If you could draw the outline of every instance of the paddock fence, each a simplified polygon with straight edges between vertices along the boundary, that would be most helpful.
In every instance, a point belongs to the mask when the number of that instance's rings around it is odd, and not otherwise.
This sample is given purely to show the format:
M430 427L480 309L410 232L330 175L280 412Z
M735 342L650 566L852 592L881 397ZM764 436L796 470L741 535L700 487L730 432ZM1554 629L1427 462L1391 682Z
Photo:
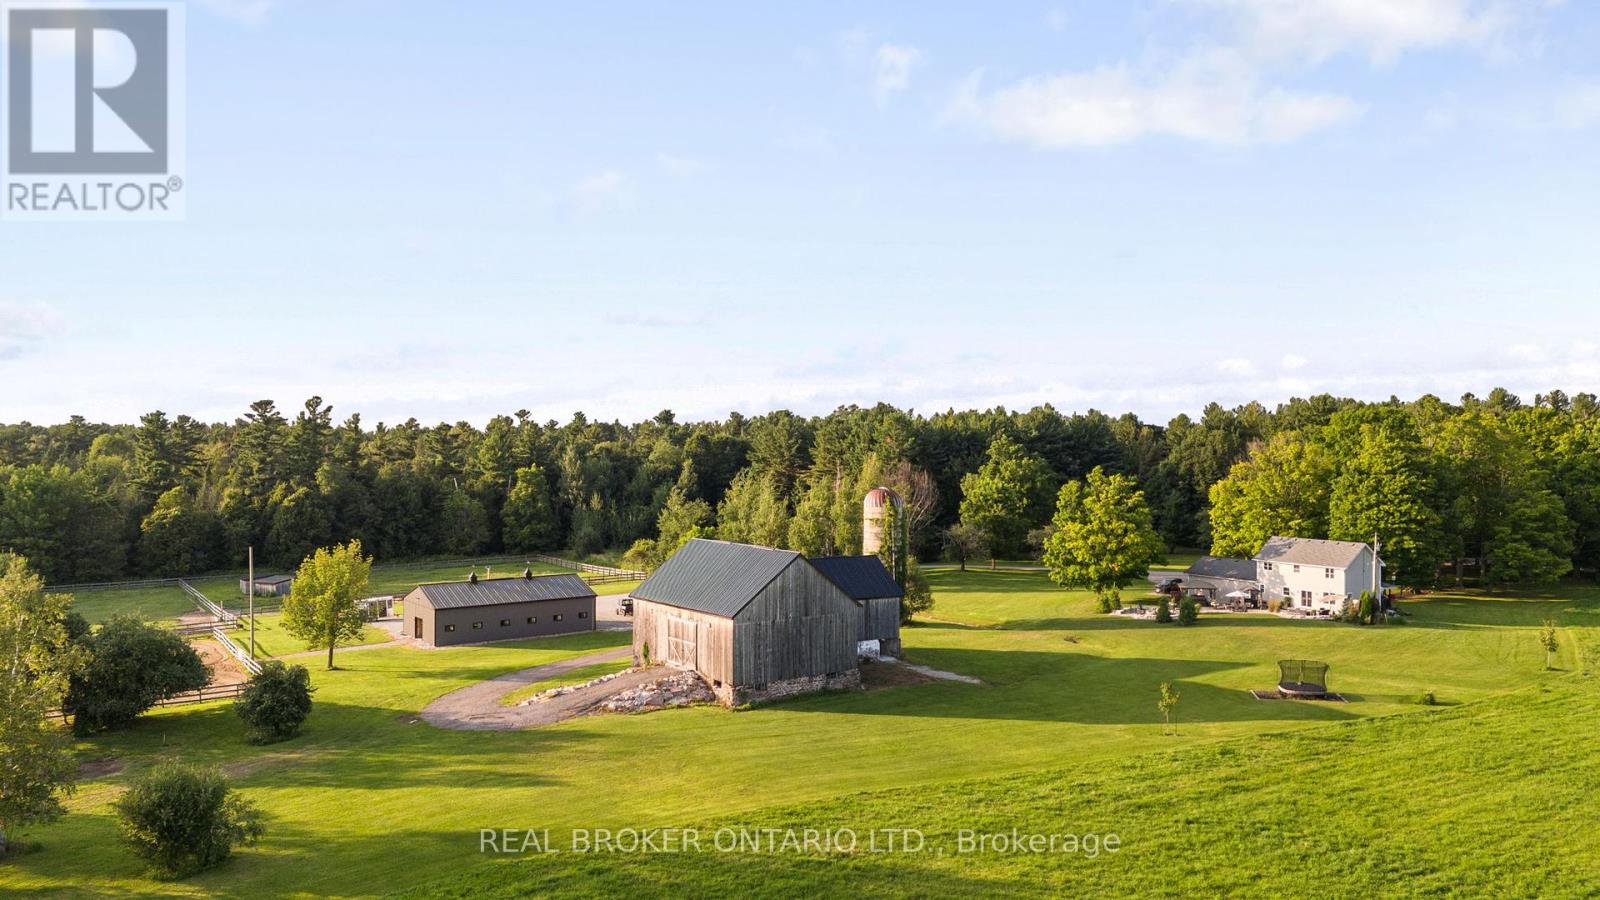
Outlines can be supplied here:
M260 663L255 660L218 625L212 628L212 637L240 662L243 667L253 674L259 674L262 669Z

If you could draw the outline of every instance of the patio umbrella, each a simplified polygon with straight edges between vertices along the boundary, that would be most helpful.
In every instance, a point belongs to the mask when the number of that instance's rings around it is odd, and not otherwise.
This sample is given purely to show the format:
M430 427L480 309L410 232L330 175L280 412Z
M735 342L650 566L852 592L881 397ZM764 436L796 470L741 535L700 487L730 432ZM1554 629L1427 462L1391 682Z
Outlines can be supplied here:
M1250 593L1242 590L1236 590L1223 595L1226 597L1232 599L1247 599L1251 596Z

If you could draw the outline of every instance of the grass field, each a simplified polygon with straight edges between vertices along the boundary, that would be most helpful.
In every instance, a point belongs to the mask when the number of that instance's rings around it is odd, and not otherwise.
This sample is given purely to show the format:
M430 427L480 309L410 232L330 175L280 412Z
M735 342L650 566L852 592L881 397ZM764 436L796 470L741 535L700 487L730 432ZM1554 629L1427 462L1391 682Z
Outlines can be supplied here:
M594 717L521 733L441 732L414 719L426 702L462 685L628 639L616 632L426 652L399 647L346 654L337 672L314 671L317 706L300 739L264 749L244 744L226 703L154 712L131 730L83 743L84 759L117 758L124 772L84 784L63 821L28 834L44 847L0 869L0 893L373 896L460 872L460 891L576 890L582 876L600 877L598 893L666 893L840 893L851 871L869 891L900 895L1089 889L1207 890L1212 870L1235 889L1303 888L1338 868L1330 887L1380 885L1390 876L1487 878L1515 870L1522 886L1564 884L1593 835L1552 851L1502 848L1527 819L1547 816L1570 827L1573 791L1589 802L1593 786L1547 756L1562 753L1598 769L1593 740L1567 745L1564 729L1594 734L1593 683L1576 675L1579 645L1600 632L1600 591L1568 587L1512 599L1443 594L1405 603L1408 625L1370 628L1259 617L1210 616L1191 629L1096 616L1090 595L1056 590L1039 573L931 572L938 619L903 632L909 659L983 679L981 686L944 682L802 698L740 713L701 707L633 717ZM837 819L947 833L966 817L1052 831L1126 828L1139 851L1107 866L995 857L818 860L779 856L746 866L732 858L631 860L567 858L504 866L478 852L478 829L615 827ZM220 869L177 884L149 881L118 843L109 804L131 774L168 755L227 765L239 788L272 816L269 837ZM1245 692L1276 682L1275 659L1325 658L1349 704L1262 703ZM1348 831L1387 803L1396 803L1398 842L1366 860ZM1562 623L1558 673L1545 673L1535 634L1546 615ZM1163 679L1181 690L1177 735L1165 736L1153 701ZM1475 813L1539 797L1538 805L1509 811L1490 830ZM1413 701L1429 689L1447 706L1431 711ZM1510 767L1508 753L1522 745L1539 757ZM1503 771L1518 781L1477 796ZM1466 772L1455 808L1452 769ZM1291 837L1303 851L1272 856ZM1478 752L1466 738L1477 735L1495 752ZM1489 849L1479 858L1467 851L1481 839Z
M567 686L584 684L594 679L625 670L633 664L628 659L611 662L594 664L571 670L563 675L530 683L501 697L499 703L510 706L548 690Z
M155 620L170 620L195 609L195 605L176 585L166 586L85 591L74 595L74 608L92 622L99 622L118 612L131 613ZM478 559L474 564L456 563L374 566L368 587L372 595L403 595L420 583L463 579L475 565L481 575L487 565L494 575L521 573L527 566L523 560L504 557ZM219 605L236 610L245 608L246 600L239 588L241 574L237 576L197 578L189 583ZM535 574L554 574L572 571L544 563L532 563ZM626 592L630 585L624 584L617 588L603 586L601 593Z
M325 653L325 648L307 647L305 643L292 637L284 631L280 614L257 615L255 633L257 657L277 657L320 650ZM343 643L339 646L382 643L392 640L393 636L384 629L369 625L363 628L362 635L357 639ZM229 633L242 646L246 645L250 632L247 624L245 628Z

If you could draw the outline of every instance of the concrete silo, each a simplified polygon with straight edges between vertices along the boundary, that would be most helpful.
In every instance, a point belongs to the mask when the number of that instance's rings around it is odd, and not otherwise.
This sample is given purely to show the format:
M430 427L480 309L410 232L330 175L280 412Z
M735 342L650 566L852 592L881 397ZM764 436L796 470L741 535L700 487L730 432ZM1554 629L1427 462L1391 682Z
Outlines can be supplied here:
M878 555L882 549L887 538L886 530L890 519L890 510L899 505L899 499L892 491L885 487L878 487L869 491L863 499L862 522L862 552L866 555Z

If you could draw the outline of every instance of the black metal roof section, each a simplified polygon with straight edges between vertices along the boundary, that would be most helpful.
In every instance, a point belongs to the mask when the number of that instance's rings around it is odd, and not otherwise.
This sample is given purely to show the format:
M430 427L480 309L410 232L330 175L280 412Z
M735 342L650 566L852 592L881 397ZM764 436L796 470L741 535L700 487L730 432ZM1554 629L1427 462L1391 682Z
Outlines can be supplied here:
M1252 582L1256 580L1257 574L1255 560L1201 556L1186 570L1186 574L1196 576L1209 577Z
M809 561L854 600L889 598L900 598L904 596L903 590L890 574L879 558L875 556L840 556L815 558Z
M444 582L419 585L415 590L436 610L500 605L540 601L589 598L596 596L594 590L575 574L554 574L536 576L481 579L475 581Z
M741 610L785 569L801 557L795 552L707 539L692 539L684 545L631 594L634 598L731 618Z

